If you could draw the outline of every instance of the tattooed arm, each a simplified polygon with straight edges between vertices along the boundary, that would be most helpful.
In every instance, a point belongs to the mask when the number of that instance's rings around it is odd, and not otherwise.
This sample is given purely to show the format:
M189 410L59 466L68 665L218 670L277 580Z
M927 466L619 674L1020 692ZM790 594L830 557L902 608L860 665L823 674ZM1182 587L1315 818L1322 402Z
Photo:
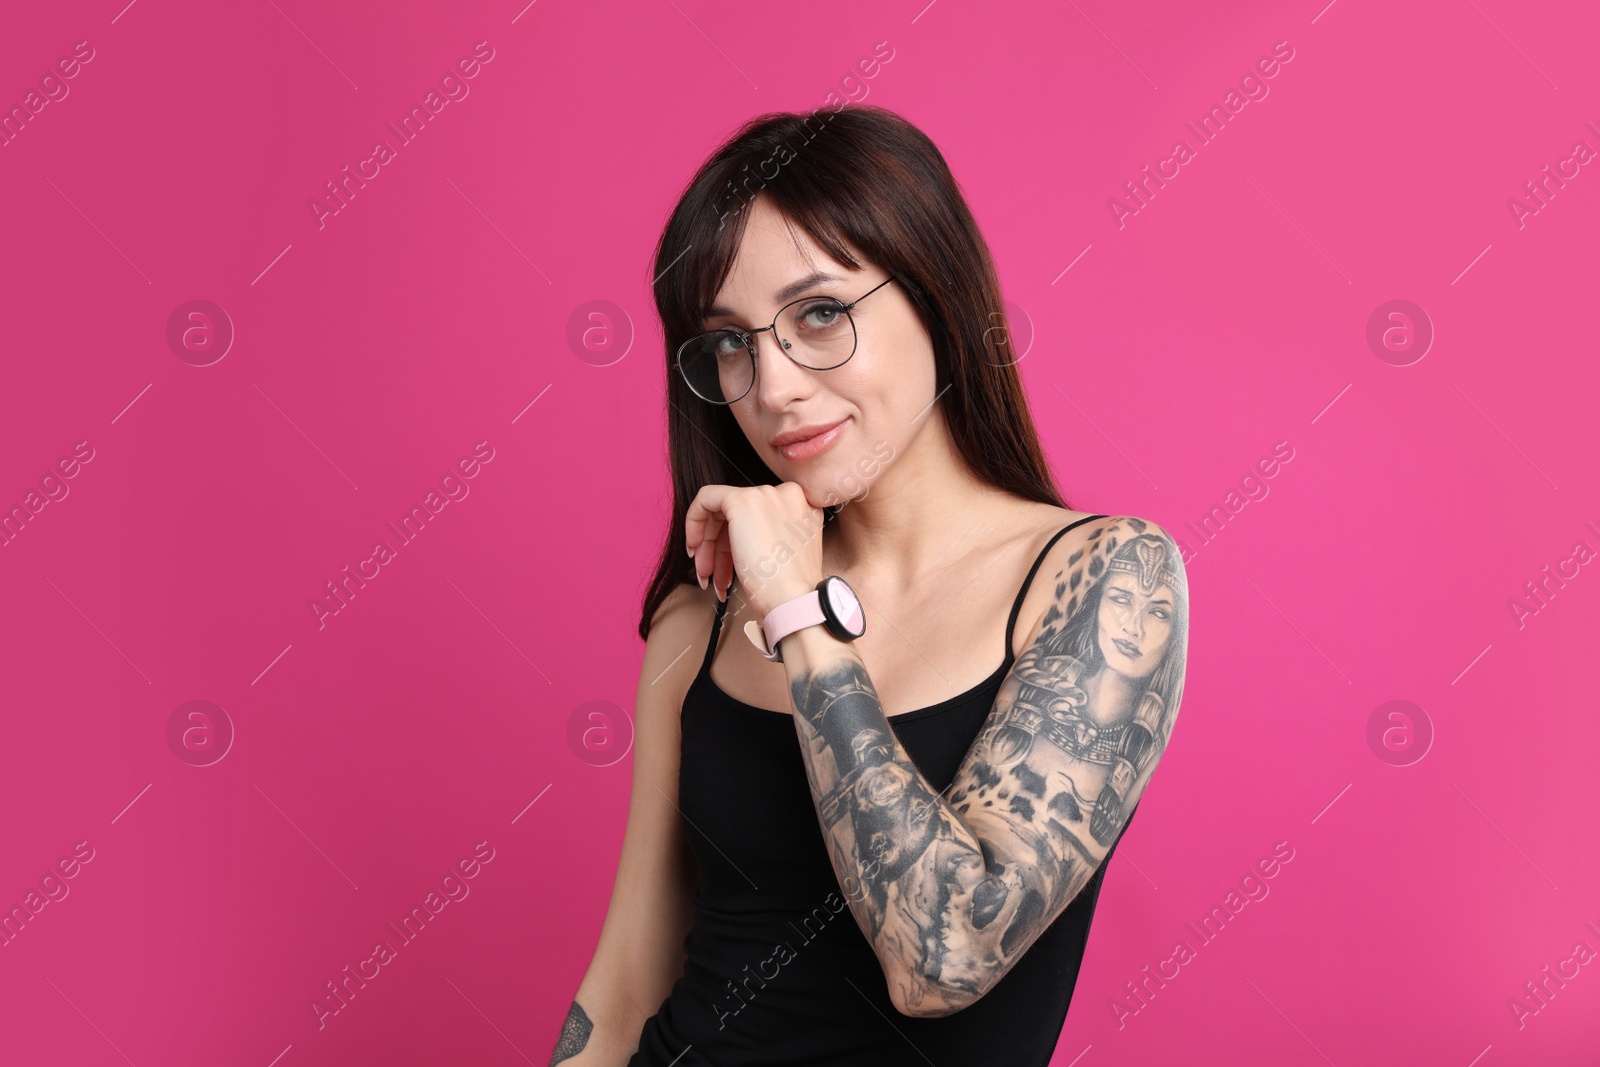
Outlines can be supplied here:
M1066 564L1057 571L1054 597L1004 681L993 710L943 796L927 784L892 732L858 652L816 626L784 638L784 661L814 800L832 861L855 917L881 961L894 1005L907 1016L944 1016L971 1004L990 990L1086 885L1125 825L1170 738L1181 695L1187 639L1187 582L1178 549L1159 526L1125 516L1087 524L1051 551Z

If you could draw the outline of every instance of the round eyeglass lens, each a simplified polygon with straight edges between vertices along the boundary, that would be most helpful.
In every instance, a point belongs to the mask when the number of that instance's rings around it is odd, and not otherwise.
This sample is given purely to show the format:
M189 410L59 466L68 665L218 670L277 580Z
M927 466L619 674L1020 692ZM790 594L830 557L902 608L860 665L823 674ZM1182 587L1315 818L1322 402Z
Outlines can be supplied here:
M831 297L807 297L785 306L774 320L774 334L790 359L804 367L815 370L832 369L851 359L856 345L855 326L844 304ZM752 386L756 363L746 337L755 337L735 330L725 329L707 332L687 340L680 349L678 362L685 379L696 394L713 403L728 404L740 399Z
M782 309L775 323L776 332L788 355L801 365L811 369L830 369L846 362L853 354L856 338L853 321L842 302L826 297L813 297L794 302Z
M726 404L739 399L749 388L753 381L754 362L742 334L731 330L717 330L688 339L680 349L678 362L686 381L697 395L713 403Z

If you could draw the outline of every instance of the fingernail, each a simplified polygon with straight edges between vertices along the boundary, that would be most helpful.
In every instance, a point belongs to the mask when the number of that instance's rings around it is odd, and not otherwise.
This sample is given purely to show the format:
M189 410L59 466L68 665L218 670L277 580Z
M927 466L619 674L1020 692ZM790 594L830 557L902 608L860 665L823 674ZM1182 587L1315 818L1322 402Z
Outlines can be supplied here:
M704 590L707 586L707 577L701 576L697 573L697 577L700 587Z

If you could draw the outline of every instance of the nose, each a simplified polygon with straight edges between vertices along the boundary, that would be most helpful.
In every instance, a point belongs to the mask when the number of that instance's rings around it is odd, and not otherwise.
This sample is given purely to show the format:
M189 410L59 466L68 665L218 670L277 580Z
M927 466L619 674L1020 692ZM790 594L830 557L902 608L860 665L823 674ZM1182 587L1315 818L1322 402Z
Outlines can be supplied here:
M1144 627L1144 612L1136 607L1126 609L1121 620L1121 627L1126 634L1137 639L1142 639Z
M755 391L760 404L770 410L781 411L794 400L805 397L814 387L810 372L796 364L783 350L774 330L768 330L754 335L757 350Z

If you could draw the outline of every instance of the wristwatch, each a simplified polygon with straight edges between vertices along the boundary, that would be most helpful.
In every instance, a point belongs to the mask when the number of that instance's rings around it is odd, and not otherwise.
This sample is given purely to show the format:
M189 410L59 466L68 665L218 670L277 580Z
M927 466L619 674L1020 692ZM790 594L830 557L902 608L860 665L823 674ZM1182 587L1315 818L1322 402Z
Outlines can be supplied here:
M785 602L772 609L759 624L754 619L745 623L745 634L765 659L782 663L780 643L783 638L801 629L821 623L840 641L851 642L862 636L865 630L864 613L858 597L843 578L833 575L823 579L814 590Z

